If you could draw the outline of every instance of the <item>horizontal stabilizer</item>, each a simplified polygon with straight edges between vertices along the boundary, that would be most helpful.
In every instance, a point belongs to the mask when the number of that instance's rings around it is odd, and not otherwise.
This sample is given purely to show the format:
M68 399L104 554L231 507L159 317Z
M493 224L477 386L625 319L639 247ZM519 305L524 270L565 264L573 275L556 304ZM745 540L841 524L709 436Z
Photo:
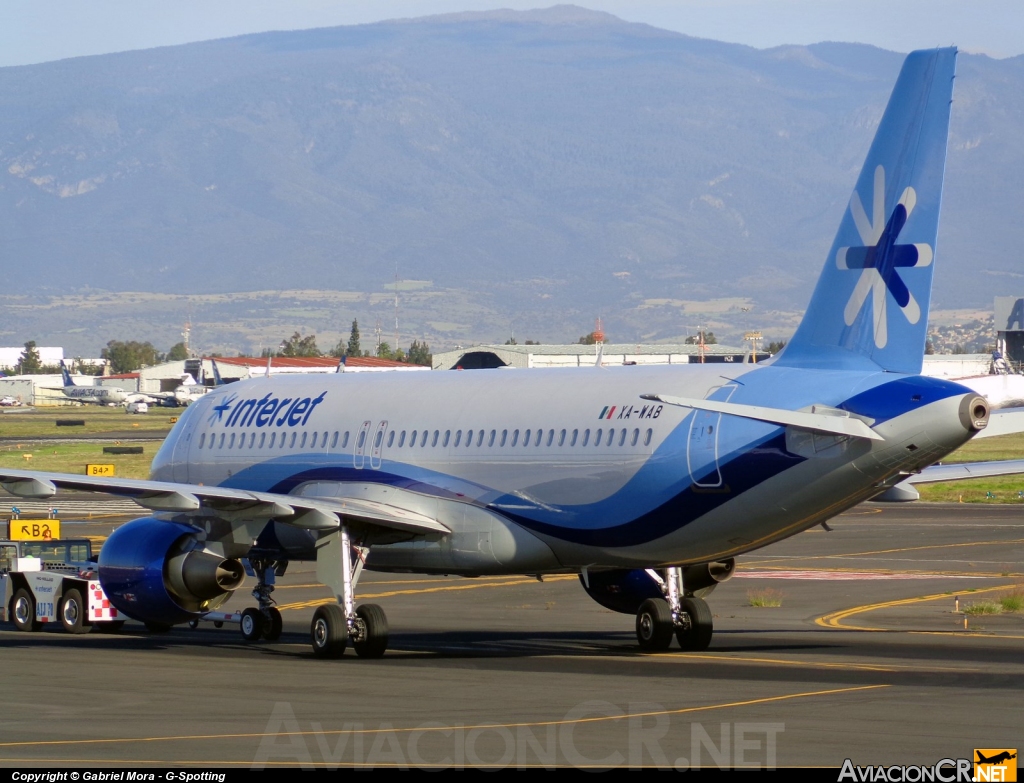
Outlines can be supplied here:
M817 432L875 440L885 440L875 432L863 421L835 409L829 409L830 413L805 412L703 399L677 397L666 395L644 394L640 398L672 405L736 416L784 426L792 426Z
M944 482L960 480L1020 474L1024 473L1024 460L1004 460L997 461L934 465L924 469L921 473L910 476L901 483L914 485L919 484Z
M974 439L993 437L1024 432L1024 408L1009 408L993 411L990 415L988 423L985 428L975 434Z

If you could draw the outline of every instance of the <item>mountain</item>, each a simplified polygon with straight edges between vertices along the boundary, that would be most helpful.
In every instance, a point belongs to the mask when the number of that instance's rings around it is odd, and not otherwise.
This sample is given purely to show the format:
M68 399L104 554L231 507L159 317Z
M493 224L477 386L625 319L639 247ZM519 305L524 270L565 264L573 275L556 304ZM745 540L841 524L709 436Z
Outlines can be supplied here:
M588 332L596 314L614 339L675 338L702 320L736 332L755 324L789 324L808 298L904 56L862 45L833 43L760 50L681 35L564 5L541 11L456 14L359 26L261 34L194 44L0 69L0 227L5 301L24 305L0 310L0 341L15 342L42 336L94 353L102 341L131 334L90 334L52 302L88 292L146 292L178 297L299 289L350 292L352 305L332 310L330 327L299 310L273 328L345 331L352 318L392 320L393 304L372 299L399 275L423 295L402 329L441 343L518 335L561 341ZM993 294L1024 290L1019 258L1024 172L1024 57L1001 60L961 53L958 66L934 302L945 307L989 306ZM237 317L201 303L208 324ZM706 309L691 303L706 298L726 303ZM49 304L45 319L27 306ZM131 322L146 322L143 303Z

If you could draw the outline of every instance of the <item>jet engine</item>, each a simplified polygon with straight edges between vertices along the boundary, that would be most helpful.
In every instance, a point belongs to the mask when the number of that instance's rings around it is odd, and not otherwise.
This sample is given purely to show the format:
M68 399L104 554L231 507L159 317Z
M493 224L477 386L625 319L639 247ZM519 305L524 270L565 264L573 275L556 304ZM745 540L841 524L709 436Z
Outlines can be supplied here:
M636 614L644 600L664 597L661 585L644 569L615 569L604 571L589 571L585 580L582 574L580 579L586 593L599 604L610 610L626 614ZM702 597L708 595L718 583L728 580L735 572L735 559L722 560L683 567L683 582L687 593Z
M147 517L134 520L116 529L103 545L99 558L99 579L112 604L126 616L145 622L166 625L183 622L223 604L244 579L244 569L240 561L223 557L207 549L197 538L197 529L184 524Z

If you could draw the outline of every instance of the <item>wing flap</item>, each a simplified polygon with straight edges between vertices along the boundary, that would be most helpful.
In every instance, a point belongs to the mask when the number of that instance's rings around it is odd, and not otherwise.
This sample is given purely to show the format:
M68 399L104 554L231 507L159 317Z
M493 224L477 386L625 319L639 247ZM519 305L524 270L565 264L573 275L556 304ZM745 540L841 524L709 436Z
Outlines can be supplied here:
M449 528L430 517L398 506L357 498L313 498L228 488L144 480L91 477L79 475L0 469L0 486L17 497L40 499L51 497L60 489L102 492L131 498L141 506L156 511L188 513L207 509L229 520L271 519L305 529L326 530L337 528L342 520L420 535L443 535L450 532Z

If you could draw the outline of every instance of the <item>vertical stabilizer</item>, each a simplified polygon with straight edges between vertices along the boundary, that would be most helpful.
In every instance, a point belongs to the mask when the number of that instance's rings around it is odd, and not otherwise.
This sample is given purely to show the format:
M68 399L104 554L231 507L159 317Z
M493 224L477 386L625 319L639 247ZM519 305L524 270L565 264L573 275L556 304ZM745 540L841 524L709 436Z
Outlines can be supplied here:
M779 365L840 368L876 365L887 371L910 373L921 372L926 336L956 55L955 48L911 52L905 60L806 313L792 340L776 361Z
M62 359L61 364L61 369L64 387L75 386L66 365Z

